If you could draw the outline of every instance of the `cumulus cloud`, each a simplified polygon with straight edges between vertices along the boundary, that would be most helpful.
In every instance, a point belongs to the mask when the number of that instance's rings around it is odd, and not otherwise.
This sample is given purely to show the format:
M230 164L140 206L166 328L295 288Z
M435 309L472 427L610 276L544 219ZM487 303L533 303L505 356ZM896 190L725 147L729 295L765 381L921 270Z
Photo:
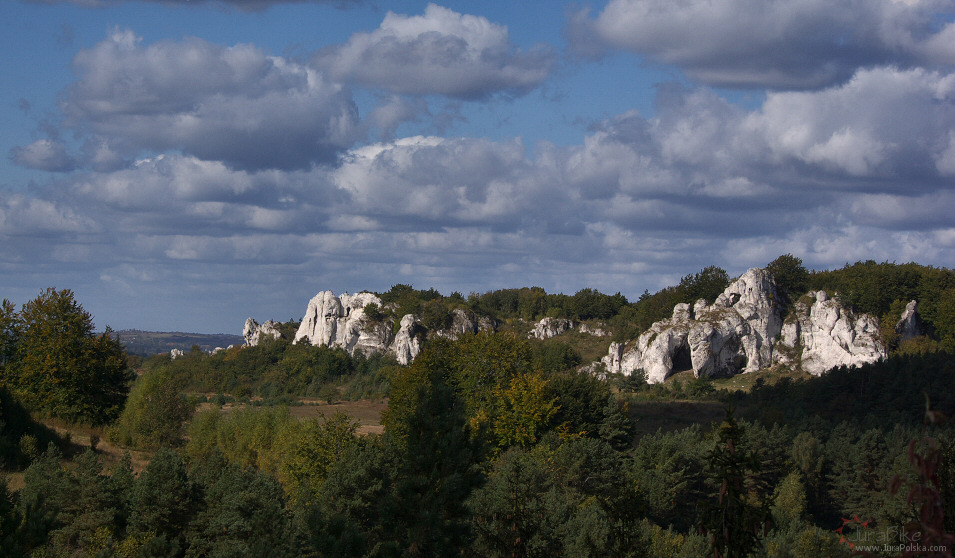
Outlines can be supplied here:
M612 0L593 18L586 10L573 15L568 30L572 44L579 51L592 54L607 48L627 50L643 55L656 62L678 66L694 79L707 84L726 87L767 87L777 89L800 89L817 88L842 82L854 74L857 69L879 65L896 65L903 67L922 65L950 67L955 61L955 24L938 25L939 16L953 13L955 6L950 0L907 2L895 0L802 0L787 2L766 2L762 0L733 0L722 2L699 0L676 2L668 0Z
M92 132L110 140L115 151L163 150L178 149L202 159L222 161L238 169L305 168L312 164L332 161L340 152L352 145L361 134L356 107L348 92L313 69L279 57L269 56L251 44L224 47L194 38L143 45L140 38L128 30L115 30L107 40L77 54L73 66L80 79L67 90L61 103L67 125Z
M93 220L75 209L53 201L17 194L6 194L0 190L0 235L16 237L43 236L62 234L71 234L95 232L99 227Z
M548 77L555 65L555 54L549 49L540 46L525 52L510 44L508 28L493 23L482 17L458 13L430 3L422 16L408 16L389 12L378 29L370 33L356 33L345 44L329 47L318 52L313 59L314 64L336 79L403 94L421 95L438 94L468 100L485 98L499 93L518 95L528 92Z
M265 304L290 288L288 300L305 301L319 288L387 290L395 281L464 292L534 284L571 293L585 286L632 295L664 286L706 265L719 264L736 273L791 251L811 266L831 267L862 258L939 263L955 258L955 237L948 217L955 209L950 179L954 168L955 77L938 71L881 67L859 71L845 83L814 92L769 92L762 106L747 111L705 88L660 86L656 114L649 118L633 110L598 122L578 145L525 144L519 139L413 136L344 149L337 164L296 169L246 168L192 154L168 152L104 170L73 172L30 194L0 195L0 236L17 241L0 242L0 267L38 253L52 267L71 258L95 262L95 277L111 286L157 289L163 281L201 291L205 277L227 278L238 296L267 291L261 302L265 317L294 317L301 307L277 316ZM95 135L91 139L108 162L116 137ZM397 115L414 110L390 97ZM178 112L175 98L158 112ZM227 85L211 83L211 90L228 90Z
M33 169L57 172L66 172L74 169L76 165L74 159L67 152L63 145L50 139L42 139L25 146L15 147L10 151L10 158L18 165Z

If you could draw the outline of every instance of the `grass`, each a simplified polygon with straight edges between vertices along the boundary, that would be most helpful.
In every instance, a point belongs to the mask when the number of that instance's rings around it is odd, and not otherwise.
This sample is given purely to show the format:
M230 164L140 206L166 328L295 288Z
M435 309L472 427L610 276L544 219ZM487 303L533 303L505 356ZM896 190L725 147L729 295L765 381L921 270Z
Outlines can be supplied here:
M380 434L384 431L381 421L381 415L388 404L388 399L372 399L349 401L337 401L332 403L314 398L295 398L303 404L288 407L291 416L299 419L329 417L337 413L343 413L359 423L358 432L362 434ZM244 408L247 404L236 402L223 404L221 411L225 414L231 413L233 409ZM212 408L212 403L202 403L196 413Z

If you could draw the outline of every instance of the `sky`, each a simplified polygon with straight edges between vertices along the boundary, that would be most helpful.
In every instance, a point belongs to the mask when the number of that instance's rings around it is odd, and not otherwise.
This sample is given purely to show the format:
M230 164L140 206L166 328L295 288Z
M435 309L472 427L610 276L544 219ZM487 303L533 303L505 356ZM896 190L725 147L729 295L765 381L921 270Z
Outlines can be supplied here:
M635 300L713 264L735 276L790 252L811 269L831 269L866 259L951 267L955 258L955 0L649 0L481 2L390 2L382 0L6 0L0 7L0 294L20 306L48 287L71 290L100 328L239 334L246 319L300 320L310 298L319 292L385 291L398 282L450 294L532 286L569 295L587 287Z

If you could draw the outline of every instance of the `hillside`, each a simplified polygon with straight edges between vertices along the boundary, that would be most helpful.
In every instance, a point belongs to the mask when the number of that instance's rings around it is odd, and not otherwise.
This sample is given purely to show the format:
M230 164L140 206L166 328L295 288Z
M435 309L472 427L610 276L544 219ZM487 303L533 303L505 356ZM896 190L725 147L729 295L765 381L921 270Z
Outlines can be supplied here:
M208 352L218 347L227 347L231 345L240 345L245 342L241 335L219 334L208 334L173 332L154 332L130 329L116 332L128 353L137 355L146 356L162 353L168 353L173 349L179 349L187 353L196 344L203 351Z

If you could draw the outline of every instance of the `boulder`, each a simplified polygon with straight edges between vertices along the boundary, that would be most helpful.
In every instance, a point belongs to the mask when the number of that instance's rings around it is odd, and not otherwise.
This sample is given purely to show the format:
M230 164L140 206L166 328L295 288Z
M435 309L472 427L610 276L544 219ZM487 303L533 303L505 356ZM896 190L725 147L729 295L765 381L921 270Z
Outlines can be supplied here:
M452 318L452 322L449 329L438 330L428 332L430 336L447 338L454 340L465 334L472 333L477 333L481 331L494 331L495 325L491 319L486 317L479 317L469 310L465 310L460 308L456 308L451 312Z
M528 337L543 340L554 337L571 330L577 330L581 332L595 336L602 337L610 334L601 328L592 327L584 323L579 323L572 320L559 318L545 317L536 324L534 329L528 335Z

